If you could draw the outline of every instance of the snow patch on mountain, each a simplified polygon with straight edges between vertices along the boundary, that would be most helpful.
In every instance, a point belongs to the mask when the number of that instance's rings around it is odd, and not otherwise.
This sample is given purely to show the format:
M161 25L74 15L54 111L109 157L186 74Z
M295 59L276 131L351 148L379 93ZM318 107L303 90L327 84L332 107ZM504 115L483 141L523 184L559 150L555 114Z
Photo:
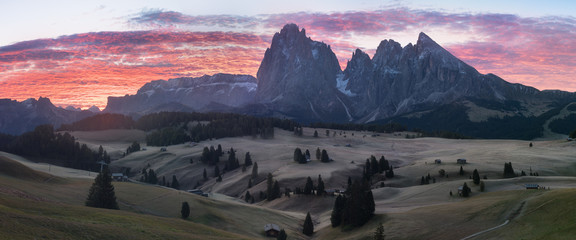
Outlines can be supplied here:
M337 89L342 93L350 97L353 97L357 95L353 93L348 89L345 88L348 86L349 79L344 80L344 74L340 73L341 74L338 74L336 79L337 85Z

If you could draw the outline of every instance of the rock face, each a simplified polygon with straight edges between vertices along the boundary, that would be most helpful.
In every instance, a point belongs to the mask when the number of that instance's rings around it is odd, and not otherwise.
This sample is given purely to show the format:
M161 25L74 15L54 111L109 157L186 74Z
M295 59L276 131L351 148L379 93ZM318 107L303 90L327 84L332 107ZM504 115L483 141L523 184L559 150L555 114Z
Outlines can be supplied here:
M492 74L484 75L451 54L440 46L425 34L421 32L416 45L409 44L403 48L398 43L391 40L385 40L380 43L373 58L369 60L368 55L357 49L344 72L344 80L347 84L345 89L350 91L353 104L353 115L358 122L366 122L391 117L453 102L457 100L468 98L496 101L504 101L509 100L520 101L541 98L546 95L536 89L518 84L511 84Z
M296 116L302 120L308 120L341 121L346 119L346 108L341 95L336 89L337 77L342 73L337 58L328 45L314 41L307 37L304 29L300 30L295 24L287 24L280 32L275 34L272 40L271 47L267 49L257 74L258 88L256 95L257 102L265 105L274 112L290 116Z
M40 97L38 100L34 99L30 99L20 102L8 99L0 99L0 127L0 133L18 135L28 131L32 131L36 126L44 124L50 124L57 128L62 124L67 123L71 123L96 114L86 110L82 111L74 110L68 110L54 106L49 99Z
M161 80L153 81L144 85L135 95L127 95L123 97L109 97L107 106L105 112L132 114L143 114L151 112L166 111L210 111L217 107L224 108L235 108L253 102L255 93L257 86L256 80L253 76L244 75L216 74L212 76L207 75L197 78L183 78L171 79L167 81Z

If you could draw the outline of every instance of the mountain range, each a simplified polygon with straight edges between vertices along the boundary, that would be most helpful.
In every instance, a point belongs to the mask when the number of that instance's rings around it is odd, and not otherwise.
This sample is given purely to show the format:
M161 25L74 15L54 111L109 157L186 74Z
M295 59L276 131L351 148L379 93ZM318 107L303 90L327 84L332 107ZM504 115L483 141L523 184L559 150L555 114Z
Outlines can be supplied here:
M338 60L328 44L312 40L296 24L287 24L273 38L270 46L266 51L256 76L221 74L196 78L182 78L153 81L144 85L136 94L122 97L109 97L105 112L120 113L137 117L151 112L168 111L221 111L295 119L302 122L375 123L398 122L413 128L454 131L476 137L532 139L543 134L543 125L563 111L565 115L569 105L576 100L576 94L562 91L540 91L532 87L510 83L493 74L482 74L472 67L454 56L424 33L420 33L416 44L409 44L403 47L393 40L382 40L373 57L358 49L354 52L345 69L341 70ZM524 131L528 127L530 133L510 134L509 131ZM517 122L515 127L507 127L511 122Z

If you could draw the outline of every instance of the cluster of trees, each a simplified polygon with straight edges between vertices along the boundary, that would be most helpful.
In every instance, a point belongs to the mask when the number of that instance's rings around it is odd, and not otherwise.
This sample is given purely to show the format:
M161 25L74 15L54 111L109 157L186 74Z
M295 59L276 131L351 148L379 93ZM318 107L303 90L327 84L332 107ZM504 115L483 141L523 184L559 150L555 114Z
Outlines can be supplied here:
M135 141L127 148L126 153L126 155L131 154L129 153L140 151L141 149L141 148L140 144L136 141Z
M364 180L362 181L354 181L351 186L347 189L346 194L340 195L336 198L331 216L331 221L332 227L336 227L341 226L355 228L363 225L374 215L375 205L373 195L368 183L369 182Z
M111 129L130 129L135 128L136 123L131 117L120 114L106 113L98 114L81 120L70 124L63 124L57 131L95 131Z
M321 175L318 175L317 185L315 186L311 177L307 177L304 188L298 187L296 187L294 193L297 194L312 195L323 196L326 192L325 185L322 179Z
M85 130L83 131L114 129L139 129L145 131L154 131L147 136L146 141L149 146L163 146L182 143L189 141L199 141L216 138L243 136L249 136L265 138L274 138L274 126L286 130L291 131L295 128L301 128L299 123L287 119L265 118L229 113L196 113L174 112L161 112L146 115L135 121L130 117L119 114L99 114L79 121L71 124L62 125L61 130L72 131Z
M336 123L331 123L317 122L310 124L310 127L315 128L323 128L343 130L366 131L376 132L383 133L388 133L405 131L408 129L402 125L397 123L375 124L358 124L348 123L344 124Z
M148 167L144 168L141 173L142 175L139 182L143 182L151 184L156 184L180 190L180 185L178 180L176 176L174 174L172 177L172 181L166 181L165 175L164 177L163 175L161 180L160 180L157 175L155 171L148 166Z
M280 198L282 194L280 188L280 186L277 180L274 180L272 174L270 173L268 173L267 180L267 186L266 199L269 201L271 201L275 199Z
M210 146L210 148L206 147L203 148L203 150L200 161L203 163L210 165L214 165L218 163L219 161L220 156L224 155L223 154L222 148L220 144L219 144L217 148L214 148L214 146Z
M424 176L421 177L420 185L425 185L430 184L430 182L431 180L433 184L434 182L435 184L436 180L435 178L430 176L430 175L429 173L426 177Z
M377 174L382 174L384 173L387 178L393 178L394 176L393 166L390 165L388 159L387 161L383 155L378 161L375 156L371 155L370 159L366 159L366 162L364 167L363 172L364 179L368 180L372 179L373 176Z
M300 148L296 148L294 151L293 158L294 161L302 164L306 164L311 158L311 154L309 150L307 148L304 153ZM331 161L330 157L329 157L327 152L325 149L321 150L317 147L315 155L316 159L322 162L326 163Z
M0 150L20 155L32 157L40 157L48 163L77 169L90 170L99 169L97 163L101 161L108 163L110 162L110 157L104 149L100 146L98 151L93 151L85 144L81 144L75 140L73 136L68 133L55 133L54 129L52 125L41 125L36 127L34 131L28 132L16 137L12 137L7 135L3 135L5 140L0 141L4 145L0 145Z
M112 209L119 209L116 199L115 194L114 187L112 184L112 180L110 172L108 167L104 167L102 171L98 175L89 190L88 196L85 205L89 207L101 208Z

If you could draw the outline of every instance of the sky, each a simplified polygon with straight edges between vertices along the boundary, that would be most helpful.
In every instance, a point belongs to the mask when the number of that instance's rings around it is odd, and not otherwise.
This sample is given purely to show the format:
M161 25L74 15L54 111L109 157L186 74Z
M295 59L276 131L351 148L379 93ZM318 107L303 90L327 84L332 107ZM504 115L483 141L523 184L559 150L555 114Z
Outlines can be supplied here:
M305 29L308 36L331 46L343 69L357 47L372 56L381 40L392 39L403 45L416 42L419 33L424 32L454 55L483 73L493 73L510 82L532 86L541 90L554 89L576 92L576 1L562 0L541 1L523 0L494 0L472 1L450 0L439 1L417 0L400 1L396 0L301 0L281 1L259 0L249 1L221 0L199 1L143 0L85 1L71 0L33 1L29 0L9 1L1 0L0 5L0 87L0 97L22 101L29 98L48 97L58 106L72 106L86 109L93 105L105 109L108 96L122 96L135 93L145 83L155 80L182 77L199 77L206 74L227 73L256 75L259 65L274 34L288 23L294 23Z

